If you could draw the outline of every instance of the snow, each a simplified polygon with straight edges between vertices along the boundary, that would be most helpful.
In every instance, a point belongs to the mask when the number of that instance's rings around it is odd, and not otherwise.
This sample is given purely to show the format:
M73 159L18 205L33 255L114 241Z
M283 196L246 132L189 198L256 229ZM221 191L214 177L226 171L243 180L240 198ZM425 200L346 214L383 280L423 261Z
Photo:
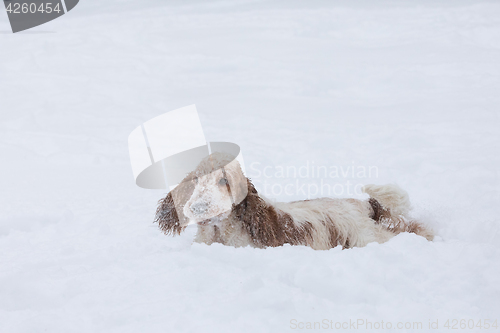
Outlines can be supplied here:
M396 329L392 331L423 331L438 319L441 331L447 319L499 320L500 309L500 207L500 139L498 132L500 121L500 4L496 1L364 1L203 1L109 0L105 2L83 1L64 17L26 32L11 35L6 14L0 21L0 152L2 156L0 198L0 323L2 332L275 332L304 331L297 323L366 321L391 323L422 322L423 329ZM195 226L179 237L165 237L152 222L157 202L166 192L135 187L128 155L127 138L132 129L160 114L195 102L208 140L236 142L242 149L248 174L261 192L284 202L321 196L313 187L340 184L338 196L364 197L353 192L354 184L397 183L409 192L416 217L434 227L439 237L433 242L405 233L386 243L346 250L315 251L304 247L257 249L192 244ZM366 176L308 177L275 174L280 167L294 169L310 165L343 168L376 167L377 172Z

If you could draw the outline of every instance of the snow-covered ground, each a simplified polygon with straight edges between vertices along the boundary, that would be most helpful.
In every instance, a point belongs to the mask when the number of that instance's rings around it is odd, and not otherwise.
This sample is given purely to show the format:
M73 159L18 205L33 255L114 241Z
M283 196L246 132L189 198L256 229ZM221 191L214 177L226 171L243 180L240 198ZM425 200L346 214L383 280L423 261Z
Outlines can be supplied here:
M500 319L500 134L500 2L496 1L330 1L201 1L133 0L82 1L73 11L57 20L23 33L11 34L6 14L0 14L0 305L0 332L273 332L308 331L308 323L332 332L340 322L345 332L365 330L367 320L377 327L390 321L393 331L428 331L429 321L444 331L448 318L451 330L454 319L482 325L464 331L498 331L484 326ZM331 196L355 196L354 185L370 183L398 183L410 193L416 217L432 226L439 236L433 243L411 234L401 234L387 243L347 250L316 251L303 247L257 249L191 244L195 228L176 238L163 236L152 222L157 202L166 192L138 188L134 183L128 155L127 136L137 125L163 113L196 102L208 140L233 142L242 146L247 172L262 193L283 201L322 196L321 189L336 191ZM319 177L311 170L321 167L333 171ZM303 172L294 178L293 169Z

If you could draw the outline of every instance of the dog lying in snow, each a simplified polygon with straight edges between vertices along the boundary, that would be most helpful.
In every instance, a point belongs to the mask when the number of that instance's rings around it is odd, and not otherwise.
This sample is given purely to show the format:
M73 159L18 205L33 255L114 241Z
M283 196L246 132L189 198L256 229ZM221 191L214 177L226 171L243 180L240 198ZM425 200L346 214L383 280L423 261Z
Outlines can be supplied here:
M249 179L245 177L238 162L230 155L216 152L204 159L193 172L187 175L184 181L159 202L155 219L164 234L180 234L186 227L190 220L196 222L198 229L195 242L210 244L215 242L237 247L249 246L260 248L281 246L285 244L309 246L318 250L326 250L340 245L344 248L361 247L371 242L383 243L401 232L410 232L424 237L429 240L433 240L433 233L423 225L408 218L410 207L408 194L396 185L367 185L362 190L370 196L369 200L324 198L283 203L271 201L259 195L257 191Z

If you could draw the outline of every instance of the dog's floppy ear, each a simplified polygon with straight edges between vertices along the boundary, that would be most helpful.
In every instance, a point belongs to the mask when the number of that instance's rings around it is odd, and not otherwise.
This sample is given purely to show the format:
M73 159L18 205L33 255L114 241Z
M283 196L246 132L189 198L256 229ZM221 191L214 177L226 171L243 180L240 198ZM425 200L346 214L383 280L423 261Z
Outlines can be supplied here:
M167 194L165 198L159 200L154 222L159 224L159 228L166 234L174 235L179 234L187 227L189 220L183 213L184 206L190 198L194 190L195 186L192 180L193 178L194 172L188 175L180 184Z
M182 226L179 219L171 192L164 198L159 200L154 222L159 224L159 228L166 234L173 234L171 235L179 234L186 228Z
M297 227L294 222L292 216L284 212L277 213L276 209L271 205L266 204L257 191L249 179L247 179L248 193L245 199L239 204L233 206L233 211L249 233L255 245L260 248L281 246L286 243L294 245L305 245L306 239L312 237L311 233L312 227L311 223L305 222L301 227Z
M255 245L259 247L276 246L284 245L284 235L278 224L278 218L274 208L266 205L249 179L247 179L248 193L245 199L240 203L234 206L233 210L237 217L243 224L250 235Z

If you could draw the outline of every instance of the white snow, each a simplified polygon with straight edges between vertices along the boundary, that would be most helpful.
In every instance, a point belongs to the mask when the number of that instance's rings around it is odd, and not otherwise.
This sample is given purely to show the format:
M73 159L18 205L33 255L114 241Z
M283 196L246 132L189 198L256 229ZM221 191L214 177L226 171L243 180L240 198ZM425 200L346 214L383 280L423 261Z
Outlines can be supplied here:
M272 1L203 1L117 0L94 2L83 0L73 11L59 19L26 32L11 34L6 14L0 14L0 271L0 332L273 332L306 331L306 323L363 321L393 323L393 331L428 331L429 322L439 321L440 331L447 320L500 320L500 156L500 3L496 1ZM195 226L179 237L165 237L152 222L157 202L166 192L135 187L128 155L127 136L136 126L160 114L196 102L207 140L235 142L242 147L247 172L261 192L282 201L322 196L313 189L339 184L347 197L348 184L397 183L409 192L415 216L435 228L439 236L433 243L411 234L401 234L387 243L347 250L316 251L303 247L256 249L192 244ZM296 177L276 174L280 167L294 169L310 165L329 167L377 167L372 176ZM398 323L422 322L422 328L394 329ZM364 330L362 326L340 329L345 332ZM278 191L288 185L289 195ZM464 331L493 331L476 328Z

